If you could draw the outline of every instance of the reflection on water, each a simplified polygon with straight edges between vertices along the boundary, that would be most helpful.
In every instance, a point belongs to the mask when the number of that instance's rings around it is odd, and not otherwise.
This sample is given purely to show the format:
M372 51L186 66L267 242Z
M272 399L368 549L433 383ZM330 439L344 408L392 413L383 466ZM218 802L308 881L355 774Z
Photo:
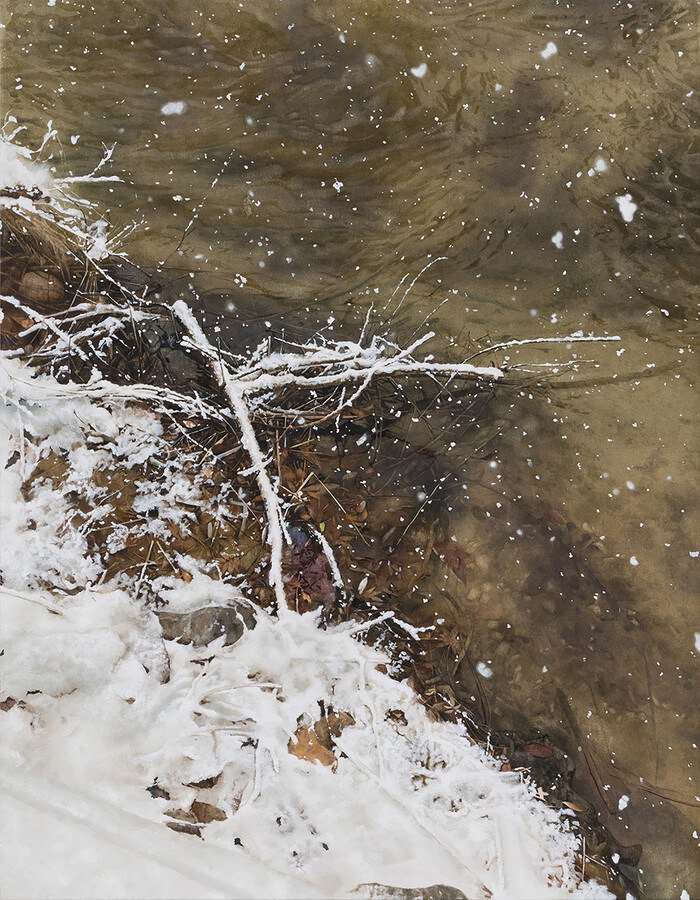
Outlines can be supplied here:
M622 846L643 845L641 881L651 896L699 892L692 865L697 846L693 679L697 548L692 536L694 415L691 311L696 293L697 200L692 177L696 156L695 6L684 2L436 2L262 0L93 4L68 0L10 0L3 8L3 107L39 138L52 118L63 142L62 173L90 169L105 144L117 143L114 159L125 183L98 189L114 225L144 221L129 246L136 259L161 260L170 291L195 291L231 340L252 342L271 329L293 337L322 327L353 332L373 301L380 309L400 279L440 256L388 324L396 336L409 337L432 311L438 349L458 355L467 340L487 335L551 336L581 329L620 333L620 349L594 348L581 354L595 363L547 391L521 392L494 405L484 426L489 442L464 462L449 497L450 527L470 561L468 583L457 578L450 591L458 606L422 596L421 616L443 615L469 639L468 662L452 675L476 715L499 731L549 737L574 757L581 791Z

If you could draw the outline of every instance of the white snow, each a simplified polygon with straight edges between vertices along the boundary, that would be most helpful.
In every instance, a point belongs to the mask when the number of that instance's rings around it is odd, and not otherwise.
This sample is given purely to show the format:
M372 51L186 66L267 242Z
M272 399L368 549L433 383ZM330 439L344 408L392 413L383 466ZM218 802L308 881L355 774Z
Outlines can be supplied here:
M541 57L546 60L557 54L558 50L557 46L553 41L549 41L545 47L540 53Z
M411 74L416 78L421 79L426 75L428 68L427 63L423 62L415 67L410 68Z
M162 105L161 112L164 116L181 115L186 111L186 103L181 100L177 101L169 101Z
M623 220L627 223L632 221L638 207L633 201L632 195L628 193L624 195L616 196L615 199Z
M11 187L22 185L29 187L37 187L43 190L48 190L52 183L51 176L47 168L32 161L32 154L28 149L12 143L9 139L0 139L0 171L2 175L2 182L4 186Z
M563 240L564 236L562 231L558 230L551 238L551 241L555 246L559 250L563 249Z

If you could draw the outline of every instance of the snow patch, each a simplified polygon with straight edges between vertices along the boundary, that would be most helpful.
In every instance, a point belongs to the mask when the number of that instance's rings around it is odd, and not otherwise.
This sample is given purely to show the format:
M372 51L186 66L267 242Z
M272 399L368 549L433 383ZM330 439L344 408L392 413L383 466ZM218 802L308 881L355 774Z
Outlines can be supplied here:
M486 679L492 678L493 674L492 668L485 663L479 660L476 665L476 669L479 674Z
M618 206L622 218L626 223L630 223L633 219L638 207L633 201L632 195L628 193L624 195L616 196L615 200Z
M181 115L185 112L187 106L184 101L178 100L180 101L167 101L161 108L161 113L166 116Z

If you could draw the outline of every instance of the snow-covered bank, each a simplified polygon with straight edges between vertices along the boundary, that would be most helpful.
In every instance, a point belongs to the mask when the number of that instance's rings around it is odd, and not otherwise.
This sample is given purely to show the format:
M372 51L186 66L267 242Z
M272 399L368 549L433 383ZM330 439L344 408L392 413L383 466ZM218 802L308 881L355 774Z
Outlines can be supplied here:
M190 507L203 504L202 465L170 465L161 417L137 390L110 389L102 379L78 384L62 369L59 380L7 353L0 361L3 538L0 547L2 636L3 778L6 797L3 879L8 896L342 897L364 885L422 886L445 883L471 897L610 896L602 886L582 881L576 864L580 846L569 819L541 802L532 786L471 743L462 725L434 720L409 684L389 677L389 657L362 642L366 622L320 628L318 612L270 614L243 583L227 583L187 555L143 592L148 560L144 552L127 580L112 574L89 535L107 529L101 545L114 554L148 530L152 550L187 526ZM168 638L164 613L192 621L196 615L237 626L197 632L191 643ZM383 362L379 354L365 363L359 344L342 348L362 371L361 382ZM226 521L241 520L238 498L232 492L219 499ZM268 388L272 365L295 365L301 357L256 361ZM112 525L109 513L118 504L133 513L134 524ZM263 494L266 460L247 446ZM334 373L343 360L336 350L317 348ZM109 484L134 484L133 496ZM279 569L273 579L284 597ZM237 423L248 428L244 408Z
M6 875L17 896L35 896L34 867L46 859L44 843L53 832L46 822L65 814L67 833L78 841L77 864L60 865L59 892L82 896L91 849L100 849L101 876L88 895L125 896L121 872L128 858L129 879L140 866L147 885L160 866L192 879L212 896L227 896L220 876L214 888L205 877L209 857L195 837L157 842L145 856L141 851L153 824L199 803L211 820L201 829L206 844L227 850L235 869L229 896L340 895L365 882L410 886L448 883L470 896L532 896L569 894L606 896L604 891L576 884L574 835L516 774L504 773L453 724L432 722L411 688L382 673L383 655L357 641L350 626L319 630L314 613L288 615L283 622L259 611L257 625L227 647L223 637L201 648L163 640L157 616L125 592L100 582L77 533L67 526L64 494L44 483L41 512L21 496L22 478L49 449L67 455L67 480L92 477L85 438L101 426L107 437L127 410L116 405L109 414L85 400L37 399L51 382L19 363L3 360L3 586L2 590L3 700L12 699L2 717L11 812L38 825L20 829L24 843L6 858ZM165 595L180 612L207 604L225 606L235 599L231 588L198 573L190 582L175 581ZM307 729L332 714L348 723L327 749ZM38 588L47 578L72 583L73 594ZM298 739L307 740L303 752L290 752ZM164 848L182 843L178 855Z

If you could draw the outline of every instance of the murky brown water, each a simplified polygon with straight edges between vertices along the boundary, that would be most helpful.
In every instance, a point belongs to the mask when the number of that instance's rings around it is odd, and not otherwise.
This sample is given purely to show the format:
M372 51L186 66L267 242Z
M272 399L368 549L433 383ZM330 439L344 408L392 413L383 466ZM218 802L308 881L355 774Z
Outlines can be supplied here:
M304 337L320 326L352 333L372 301L381 308L401 278L437 258L388 325L402 339L415 332L432 309L438 349L456 354L470 336L555 336L581 329L621 334L621 345L589 348L580 355L595 362L551 389L505 399L483 426L499 435L463 465L464 488L454 487L452 528L474 562L468 589L455 584L458 625L470 634L469 659L493 670L490 679L464 671L464 700L497 729L550 735L577 757L582 789L622 845L642 844L642 881L649 897L697 896L696 719L697 539L692 530L697 404L693 397L698 205L693 176L697 157L697 7L685 2L376 2L109 2L6 0L3 9L3 106L39 140L51 118L63 143L60 174L92 169L104 144L117 143L112 171L124 173L125 184L87 188L115 225L144 222L127 244L136 259L161 260L172 290L198 291L204 307L239 341L271 330ZM615 198L628 194L638 209L627 223ZM555 359L554 353L532 350L513 359ZM424 614L441 612L440 600L432 598ZM550 41L558 52L542 57Z

